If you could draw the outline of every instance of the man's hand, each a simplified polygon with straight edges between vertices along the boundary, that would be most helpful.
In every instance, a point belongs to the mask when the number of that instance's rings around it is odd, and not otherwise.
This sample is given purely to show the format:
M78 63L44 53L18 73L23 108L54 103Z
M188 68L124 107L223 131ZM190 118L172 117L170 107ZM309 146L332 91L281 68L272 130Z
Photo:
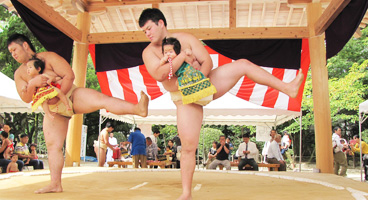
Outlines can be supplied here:
M35 87L43 87L47 85L47 82L48 78L42 75L38 75L32 79L28 82L28 85L33 85Z
M49 100L48 101L48 105L53 105L57 103L60 99L57 97L55 97Z
M224 141L222 141L220 142L221 146L223 146L227 143Z

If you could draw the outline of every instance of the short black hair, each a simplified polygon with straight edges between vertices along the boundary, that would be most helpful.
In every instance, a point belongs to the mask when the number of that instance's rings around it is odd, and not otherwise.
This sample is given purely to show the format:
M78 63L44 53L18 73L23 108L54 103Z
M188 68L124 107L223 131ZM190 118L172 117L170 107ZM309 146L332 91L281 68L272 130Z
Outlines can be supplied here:
M135 127L134 130L135 131L139 130L140 132L141 130L141 129L137 127Z
M360 139L359 135L354 135L353 138L357 138Z
M28 135L26 134L22 134L21 133L20 138L28 137Z
M164 46L167 45L173 45L173 48L175 52L177 55L180 54L181 49L181 45L179 41L180 40L178 40L175 38L171 37L167 38L165 37L162 42L162 53L164 53Z
M105 127L108 128L112 127L113 129L113 126L111 122L107 122Z
M139 26L142 27L148 22L146 21L152 20L157 26L159 20L163 20L165 27L167 26L166 18L160 10L156 8L148 8L144 10L143 10L139 18Z
M245 135L244 133L242 137L245 138L250 138L250 136L247 132Z
M30 146L30 148L33 146L37 148L37 144L36 143L32 143Z
M36 52L36 51L33 45L28 37L22 34L19 34L17 33L12 35L8 38L7 42L7 46L9 46L12 42L16 43L20 45L23 45L24 42L28 43L28 44L32 51Z
M40 59L35 56L34 56L28 61L34 61L34 62L33 64L36 69L40 69L39 68L41 69L39 73L42 74L45 68L45 63Z
M335 126L333 130L335 133L338 129L342 129L338 126L337 126L336 127Z
M219 138L224 137L226 140L226 136L224 135L220 135Z
M147 142L148 141L151 141L152 143L152 139L150 137L146 137Z
M7 137L9 136L7 132L3 131L1 131L1 135L5 138L9 138Z

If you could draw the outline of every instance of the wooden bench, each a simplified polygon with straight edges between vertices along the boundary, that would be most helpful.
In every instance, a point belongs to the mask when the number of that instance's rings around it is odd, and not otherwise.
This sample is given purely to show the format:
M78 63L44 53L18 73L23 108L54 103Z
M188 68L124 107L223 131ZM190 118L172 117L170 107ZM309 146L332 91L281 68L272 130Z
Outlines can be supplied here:
M110 161L106 163L110 166L108 167L113 167L115 164L118 165L119 168L124 167L122 168L126 168L128 164L129 165L133 165L133 162L116 161Z
M160 166L160 168L165 168L167 166L173 165L172 164L171 162L161 161L147 161L147 166ZM111 161L107 162L109 166L109 167L113 167L115 164L118 165L119 168L124 167L122 168L126 168L128 164L129 165L133 165L133 162L116 161Z
M261 163L257 163L258 165L258 167L267 167L269 171L272 171L273 168L273 171L278 171L278 169L280 166L280 164L275 164ZM230 162L231 166L235 166L237 167L239 163L240 162L236 161L234 162ZM244 168L250 168L252 167L248 164L244 166L246 167ZM221 170L223 169L223 165L219 165L219 169Z

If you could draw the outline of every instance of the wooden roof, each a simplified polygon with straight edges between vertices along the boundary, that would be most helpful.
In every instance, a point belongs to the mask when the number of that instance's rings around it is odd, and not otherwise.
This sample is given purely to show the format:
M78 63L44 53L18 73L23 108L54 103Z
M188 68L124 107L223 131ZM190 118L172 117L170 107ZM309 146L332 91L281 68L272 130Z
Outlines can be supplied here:
M247 38L305 38L309 37L306 9L308 3L317 1L315 0L214 0L210 1L196 0L31 0L19 0L19 1L73 39L79 41L82 36L81 32L77 27L77 17L79 12L88 12L91 17L90 31L88 37L88 43L108 43L123 42L148 41L140 29L138 23L138 19L143 9L152 7L159 8L164 14L167 20L169 30L174 31L183 31L190 32L202 39L224 39ZM324 10L324 18L320 18L320 34L325 30L327 21L334 17L333 14L338 13L343 9L350 0L320 0ZM0 3L5 4L10 11L14 10L10 0L0 0ZM360 26L362 29L368 24L368 14L366 14ZM318 28L316 24L316 32ZM359 36L359 29L357 33Z

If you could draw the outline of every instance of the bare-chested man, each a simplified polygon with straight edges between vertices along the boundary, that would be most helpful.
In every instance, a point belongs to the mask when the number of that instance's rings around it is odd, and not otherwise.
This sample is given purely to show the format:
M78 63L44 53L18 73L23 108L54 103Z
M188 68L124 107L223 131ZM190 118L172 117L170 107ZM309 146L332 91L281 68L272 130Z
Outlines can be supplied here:
M195 103L183 105L177 94L178 89L176 83L177 77L167 78L170 71L170 67L168 63L164 65L160 65L160 61L163 56L162 51L162 42L165 37L175 37L180 41L182 51L172 62L172 72L175 73L184 61L191 64L197 61L200 65L200 70L205 76L210 78L210 80L217 90L217 93L213 95L213 99L219 98L231 89L241 77L245 75L252 80L257 83L272 87L292 97L296 97L303 79L303 74L299 73L295 79L289 83L284 83L258 66L245 59L240 59L232 63L230 63L212 70L213 64L209 54L203 45L197 38L190 34L184 33L169 33L166 26L166 19L160 10L150 8L143 11L140 17L139 22L140 27L151 42L143 52L143 59L148 71L153 78L162 83L166 90L170 92L177 108L177 125L180 136L182 146L181 161L181 174L183 194L178 199L191 199L191 188L193 175L195 167L195 151L198 144L199 137L203 116L203 107ZM189 56L184 53L185 48L192 50L192 55Z
M97 140L94 141L94 148L96 155L98 159L98 165L99 167L103 167L106 160L106 156L107 148L108 147L113 150L116 145L111 145L109 142L109 135L114 129L111 123L109 122L107 122L105 127L101 132Z
M45 62L45 68L44 73L54 74L62 78L60 90L68 97L72 106L72 111L65 108L63 103L56 98L50 99L49 104L50 111L56 112L52 121L48 117L44 117L43 129L48 152L48 156L51 179L51 183L47 186L39 190L34 193L62 192L61 176L64 163L64 158L62 148L67 134L69 118L74 114L78 114L89 113L103 108L111 112L119 115L126 114L136 114L144 117L147 116L148 103L149 99L143 92L141 98L138 104L133 104L116 98L110 97L94 90L86 88L78 88L73 84L74 78L74 74L67 61L55 53L51 52L44 52L36 54L35 49L28 38L20 34L14 34L8 38L7 46L9 51L14 59L21 64L14 75L17 91L23 101L27 103L32 102L32 96L35 92L37 87L41 87L46 85L47 78L41 75L37 76L32 79L27 75L27 63L33 55ZM26 92L21 92L24 87L28 88Z

